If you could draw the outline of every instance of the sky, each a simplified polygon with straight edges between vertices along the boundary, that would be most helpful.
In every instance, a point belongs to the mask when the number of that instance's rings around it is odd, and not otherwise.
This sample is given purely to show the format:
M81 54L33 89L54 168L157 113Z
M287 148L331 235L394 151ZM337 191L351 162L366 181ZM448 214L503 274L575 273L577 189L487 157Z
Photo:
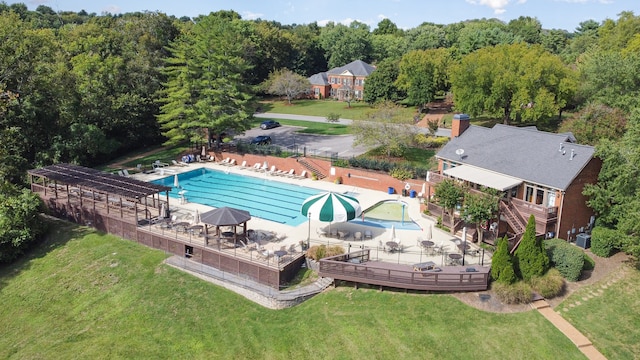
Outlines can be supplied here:
M508 22L521 16L537 17L544 29L562 29L572 32L585 20L594 20L600 23L607 19L617 20L621 11L631 11L640 16L640 0L634 0L89 0L26 0L18 1L4 0L7 4L24 3L30 10L34 10L40 5L50 6L54 11L76 11L84 10L90 13L101 14L107 12L113 14L142 11L159 11L168 15L193 17L221 10L234 10L247 20L259 19L276 21L282 24L305 24L313 22L323 25L330 21L347 24L354 20L368 24L373 30L382 19L387 18L403 29L413 28L424 22L439 24L449 24L467 20L485 18L495 18Z

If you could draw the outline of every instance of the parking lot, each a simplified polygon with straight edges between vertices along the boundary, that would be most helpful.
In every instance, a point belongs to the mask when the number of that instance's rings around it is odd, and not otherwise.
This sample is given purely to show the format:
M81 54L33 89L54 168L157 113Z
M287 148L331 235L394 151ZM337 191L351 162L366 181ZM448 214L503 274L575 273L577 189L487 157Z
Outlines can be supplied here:
M302 152L305 146L308 153L335 152L341 157L350 157L359 155L367 151L367 147L359 146L355 148L353 146L354 135L348 135L331 136L325 135L301 134L296 132L301 127L289 126L280 126L280 127L264 130L257 127L246 131L244 135L238 135L235 139L246 141L250 141L255 137L261 135L267 135L271 137L273 145L277 145L291 149L298 147L298 150Z

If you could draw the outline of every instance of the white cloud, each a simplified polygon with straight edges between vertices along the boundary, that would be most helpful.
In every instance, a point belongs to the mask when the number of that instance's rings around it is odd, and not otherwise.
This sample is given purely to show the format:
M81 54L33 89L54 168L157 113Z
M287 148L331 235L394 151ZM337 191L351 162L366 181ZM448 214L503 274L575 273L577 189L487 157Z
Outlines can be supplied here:
M493 9L495 14L501 14L505 12L506 11L505 7L510 3L510 0L465 0L469 3L475 5L487 6ZM519 2L522 3L522 1Z
M29 3L29 4L34 5L38 5L36 6L43 5L49 2L49 0L30 0Z
M109 5L107 6L102 8L102 12L104 13L115 14L119 14L122 12L120 7L116 5Z
M577 3L585 3L592 2L604 4L611 4L615 1L611 0L553 0L557 2Z
M377 17L379 20L383 20L388 18L387 16L383 14L379 14Z
M254 13L250 11L245 11L243 12L242 13L242 18L246 20L254 20L260 18L264 16L264 14L260 13Z

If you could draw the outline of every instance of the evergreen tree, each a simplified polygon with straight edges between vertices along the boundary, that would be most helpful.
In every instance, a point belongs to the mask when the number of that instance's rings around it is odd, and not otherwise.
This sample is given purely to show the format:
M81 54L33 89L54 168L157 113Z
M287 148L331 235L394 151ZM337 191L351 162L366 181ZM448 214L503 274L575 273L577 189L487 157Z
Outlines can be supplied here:
M242 132L250 127L249 121L253 113L253 99L249 87L243 82L243 75L250 67L243 58L242 35L239 26L239 20L230 21L215 13L204 17L200 17L189 34L173 44L170 49L173 55L167 61L167 66L163 71L168 78L163 94L161 113L158 117L168 139L167 144L175 144L187 140L201 139L201 129L208 129L209 134L217 134L229 131Z
M549 259L541 240L536 238L535 216L531 215L529 219L522 239L515 253L516 267L518 270L520 276L523 280L528 281L535 276L542 276L548 268L549 264Z
M508 249L508 240L506 236L502 239L498 239L497 248L492 258L491 269L491 276L492 280L502 283L509 284L513 283L516 279L516 277L511 256Z

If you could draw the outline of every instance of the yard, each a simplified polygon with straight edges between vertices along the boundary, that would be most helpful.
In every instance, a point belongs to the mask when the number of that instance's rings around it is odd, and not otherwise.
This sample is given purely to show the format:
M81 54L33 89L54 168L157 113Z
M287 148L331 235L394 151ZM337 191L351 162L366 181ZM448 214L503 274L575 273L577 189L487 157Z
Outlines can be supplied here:
M352 102L350 108L346 102L331 100L296 100L290 105L285 101L275 100L261 101L261 112L267 112L287 114L307 115L325 117L330 113L340 114L341 118L357 120L363 120L367 119L369 113L374 110L370 105L364 102ZM416 109L412 107L405 107L402 114L408 119L412 119L416 113Z
M162 252L86 228L58 222L50 238L18 263L0 268L0 280L2 284L0 321L3 325L3 335L0 339L0 358L264 358L268 359L361 358L457 359L462 358L486 359L509 358L547 359L562 354L564 359L583 359L582 353L535 311L512 314L487 313L468 306L449 295L410 294L360 289L340 288L325 292L294 308L276 311L266 309L234 293L162 264L166 255Z

